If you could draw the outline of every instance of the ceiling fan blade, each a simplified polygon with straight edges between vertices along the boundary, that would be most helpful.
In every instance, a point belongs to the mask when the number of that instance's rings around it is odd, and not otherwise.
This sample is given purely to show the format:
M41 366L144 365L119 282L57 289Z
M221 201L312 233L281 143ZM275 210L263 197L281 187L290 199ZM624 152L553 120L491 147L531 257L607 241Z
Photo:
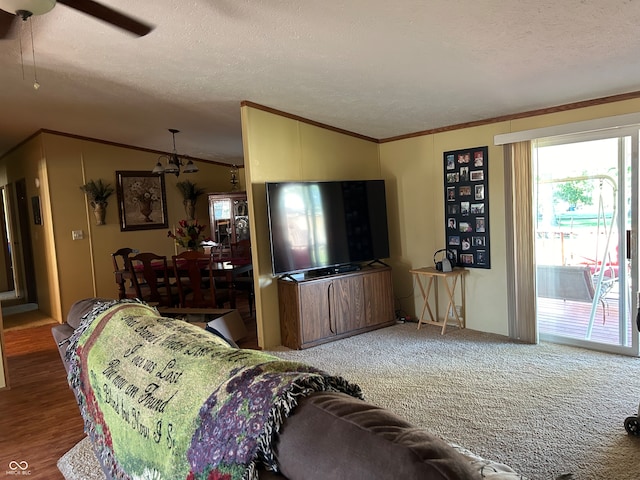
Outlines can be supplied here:
M125 30L138 36L143 36L152 31L154 27L144 23L92 0L58 0L58 2L94 17L115 26Z
M10 14L10 13L0 10L0 39L6 39L11 38L14 30L19 20L18 16Z

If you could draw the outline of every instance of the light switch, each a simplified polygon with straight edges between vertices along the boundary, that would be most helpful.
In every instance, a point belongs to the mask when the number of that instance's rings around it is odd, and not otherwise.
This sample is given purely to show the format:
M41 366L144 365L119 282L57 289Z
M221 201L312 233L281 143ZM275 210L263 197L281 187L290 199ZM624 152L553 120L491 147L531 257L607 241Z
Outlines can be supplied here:
M84 238L82 230L73 230L72 233L72 239L75 240L80 240Z

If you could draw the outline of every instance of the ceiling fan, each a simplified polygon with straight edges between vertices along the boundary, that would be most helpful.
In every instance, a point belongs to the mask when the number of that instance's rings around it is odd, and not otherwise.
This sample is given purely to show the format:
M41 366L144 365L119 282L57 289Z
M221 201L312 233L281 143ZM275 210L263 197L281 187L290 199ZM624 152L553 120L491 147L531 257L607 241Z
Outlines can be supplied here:
M120 28L138 36L144 36L152 30L153 26L144 23L92 0L58 0L58 2ZM33 15L42 15L53 9L56 4L56 0L0 0L0 40L11 37L16 23L21 19L25 20Z

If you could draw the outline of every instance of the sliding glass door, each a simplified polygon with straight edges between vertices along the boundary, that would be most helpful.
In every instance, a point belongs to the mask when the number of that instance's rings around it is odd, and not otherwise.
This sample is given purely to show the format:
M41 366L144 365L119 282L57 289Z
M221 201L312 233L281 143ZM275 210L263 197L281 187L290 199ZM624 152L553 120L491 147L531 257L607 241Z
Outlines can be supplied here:
M541 139L534 143L535 213L535 255L537 278L537 323L541 339L632 355L638 355L638 336L634 320L637 283L636 249L629 240L633 231L637 231L637 200L638 130L613 130L586 134Z

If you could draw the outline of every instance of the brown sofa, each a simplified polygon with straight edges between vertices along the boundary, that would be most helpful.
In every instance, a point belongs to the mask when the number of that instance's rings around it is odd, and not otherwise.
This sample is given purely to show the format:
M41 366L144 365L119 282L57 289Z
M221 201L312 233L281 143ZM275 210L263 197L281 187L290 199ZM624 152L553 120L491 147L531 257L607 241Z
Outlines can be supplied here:
M387 479L467 479L481 478L469 461L444 441L422 429L413 426L389 411L341 393L331 392L318 392L303 398L285 421L279 433L275 448L281 473L259 471L260 479L288 478L293 480L336 479L364 480ZM52 332L57 343L66 369L65 353L69 338L80 323L82 317L91 310L96 302L105 299L85 299L76 303L69 313L66 323L53 327Z

